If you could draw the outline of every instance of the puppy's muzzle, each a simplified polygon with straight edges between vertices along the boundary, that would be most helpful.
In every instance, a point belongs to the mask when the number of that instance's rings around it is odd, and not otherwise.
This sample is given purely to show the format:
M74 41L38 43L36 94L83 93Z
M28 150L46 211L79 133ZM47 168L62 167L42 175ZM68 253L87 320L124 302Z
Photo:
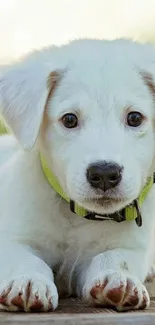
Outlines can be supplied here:
M94 188L103 190L105 192L110 189L113 188L119 184L122 178L122 170L123 168L116 164L115 163L103 161L104 162L98 162L94 164L92 164L87 168L87 172L86 173L87 179L91 186Z

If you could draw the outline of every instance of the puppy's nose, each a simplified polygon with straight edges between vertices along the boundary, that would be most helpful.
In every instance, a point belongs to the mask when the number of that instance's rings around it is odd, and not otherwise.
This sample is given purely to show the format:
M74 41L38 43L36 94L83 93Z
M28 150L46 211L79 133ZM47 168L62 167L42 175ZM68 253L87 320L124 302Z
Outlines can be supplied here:
M104 191L106 191L116 186L120 183L122 176L121 171L122 173L122 167L119 166L119 165L109 162L99 162L89 166L87 170L87 179L89 183L90 183L92 187L100 189Z

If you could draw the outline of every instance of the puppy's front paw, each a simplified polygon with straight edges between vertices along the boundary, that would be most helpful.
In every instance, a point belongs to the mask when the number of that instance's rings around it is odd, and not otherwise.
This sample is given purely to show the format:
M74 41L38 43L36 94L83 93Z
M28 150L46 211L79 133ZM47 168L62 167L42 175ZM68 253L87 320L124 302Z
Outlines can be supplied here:
M28 312L37 311L41 312L42 311L52 311L57 307L58 303L58 296L57 289L55 285L52 281L50 282L45 276L38 274L40 275L29 277L24 275L7 281L2 281L0 285L0 310L15 311L23 311Z
M143 309L149 306L150 301L148 293L146 289L142 283L138 279L134 277L130 277L120 272L117 272L110 270L104 273L100 274L100 276L86 283L83 289L83 297L91 304L95 305L115 307L120 311L132 309Z

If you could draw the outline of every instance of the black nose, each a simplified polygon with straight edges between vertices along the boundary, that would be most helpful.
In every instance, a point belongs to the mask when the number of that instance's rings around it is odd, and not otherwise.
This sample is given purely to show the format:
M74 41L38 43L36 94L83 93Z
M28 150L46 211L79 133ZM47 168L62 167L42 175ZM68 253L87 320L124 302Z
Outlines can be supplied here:
M122 173L122 167L121 167L118 165L111 162L99 162L89 166L87 170L87 179L91 185L92 187L100 189L104 191L106 191L116 186L120 183L122 176L121 171Z

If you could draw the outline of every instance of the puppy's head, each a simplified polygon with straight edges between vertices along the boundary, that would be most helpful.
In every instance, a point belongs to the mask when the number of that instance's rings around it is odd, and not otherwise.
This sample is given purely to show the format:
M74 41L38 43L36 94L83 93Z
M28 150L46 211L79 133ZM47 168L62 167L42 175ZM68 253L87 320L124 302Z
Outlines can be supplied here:
M90 211L98 213L112 213L122 208L137 198L148 177L152 172L155 148L154 122L155 96L155 51L150 45L140 45L127 41L119 40L110 42L91 40L75 41L68 45L34 54L13 68L1 78L0 87L2 102L2 114L12 131L20 142L26 148L32 148L38 138L37 144L46 157L50 166L67 195L76 202Z

